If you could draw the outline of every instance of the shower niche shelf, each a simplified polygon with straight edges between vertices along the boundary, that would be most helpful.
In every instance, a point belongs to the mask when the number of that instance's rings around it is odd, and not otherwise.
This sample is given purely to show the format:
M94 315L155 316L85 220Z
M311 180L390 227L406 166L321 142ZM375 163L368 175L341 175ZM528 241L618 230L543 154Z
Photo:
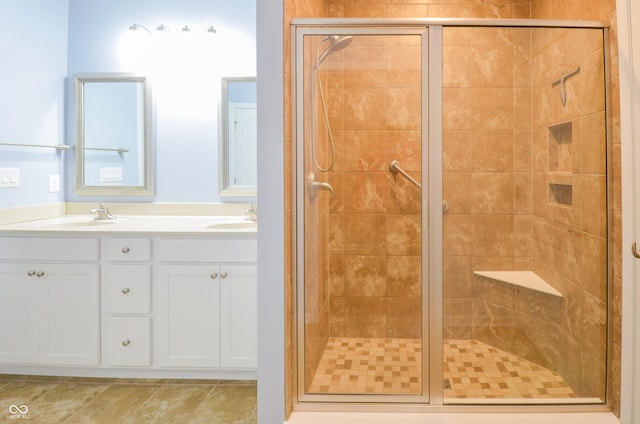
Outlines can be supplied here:
M573 182L572 184L573 161L572 148L573 135L572 122L563 122L548 127L548 199L549 203L561 206L572 206Z

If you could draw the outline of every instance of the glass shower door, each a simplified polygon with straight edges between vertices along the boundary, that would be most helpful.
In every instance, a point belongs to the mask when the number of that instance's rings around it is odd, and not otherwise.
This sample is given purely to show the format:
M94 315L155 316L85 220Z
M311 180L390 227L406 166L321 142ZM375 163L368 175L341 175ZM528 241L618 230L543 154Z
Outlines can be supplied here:
M296 100L298 105L297 143L298 335L298 395L302 400L316 398L353 401L352 395L358 395L358 401L380 401L385 394L385 401L425 401L427 397L424 336L427 332L426 293L423 272L426 262L425 233L422 207L423 201L422 174L427 171L423 159L425 103L425 30L378 29L376 34L341 28L335 31L308 28L298 35Z
M450 207L443 219L444 358L445 404L537 404L602 403L606 398L608 269L607 152L604 33L596 28L457 27L443 29L443 195Z

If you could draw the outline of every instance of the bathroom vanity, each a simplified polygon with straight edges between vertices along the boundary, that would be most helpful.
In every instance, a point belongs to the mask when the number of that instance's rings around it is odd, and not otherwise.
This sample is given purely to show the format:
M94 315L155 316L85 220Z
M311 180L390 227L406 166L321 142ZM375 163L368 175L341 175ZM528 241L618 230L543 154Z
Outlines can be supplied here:
M0 373L16 373L116 377L254 379L256 374L257 334L257 289L256 266L257 254L256 223L239 216L222 217L204 216L124 216L114 221L100 221L86 215L68 215L60 217L0 226Z

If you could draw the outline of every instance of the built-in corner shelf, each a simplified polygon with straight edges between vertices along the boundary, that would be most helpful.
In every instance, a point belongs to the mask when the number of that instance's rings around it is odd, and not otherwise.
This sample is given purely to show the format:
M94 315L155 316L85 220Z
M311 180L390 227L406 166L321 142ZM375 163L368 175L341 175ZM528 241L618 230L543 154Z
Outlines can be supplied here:
M532 271L473 271L474 275L483 277L499 281L521 287L536 291L560 298L564 297L560 292Z
M573 137L572 122L563 122L548 127L549 134L548 151L548 199L549 203L563 206L572 206L572 189L573 185L572 176L573 169L572 146Z

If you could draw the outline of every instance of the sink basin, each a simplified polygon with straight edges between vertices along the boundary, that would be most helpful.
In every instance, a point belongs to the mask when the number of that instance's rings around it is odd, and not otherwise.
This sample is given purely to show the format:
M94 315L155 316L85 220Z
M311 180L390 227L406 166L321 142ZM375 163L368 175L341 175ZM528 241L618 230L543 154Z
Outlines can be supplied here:
M60 223L56 225L66 227L82 227L93 226L112 225L118 222L115 220L93 220L89 221L82 221L70 222Z
M225 222L215 223L207 226L206 228L210 229L229 230L242 230L257 229L257 221L240 221L238 222Z
M133 223L132 219L125 217L114 220L107 219L101 220L96 219L92 216L82 215L75 216L74 214L48 220L42 223L43 228L60 229L97 229L112 226L121 226L125 223Z

